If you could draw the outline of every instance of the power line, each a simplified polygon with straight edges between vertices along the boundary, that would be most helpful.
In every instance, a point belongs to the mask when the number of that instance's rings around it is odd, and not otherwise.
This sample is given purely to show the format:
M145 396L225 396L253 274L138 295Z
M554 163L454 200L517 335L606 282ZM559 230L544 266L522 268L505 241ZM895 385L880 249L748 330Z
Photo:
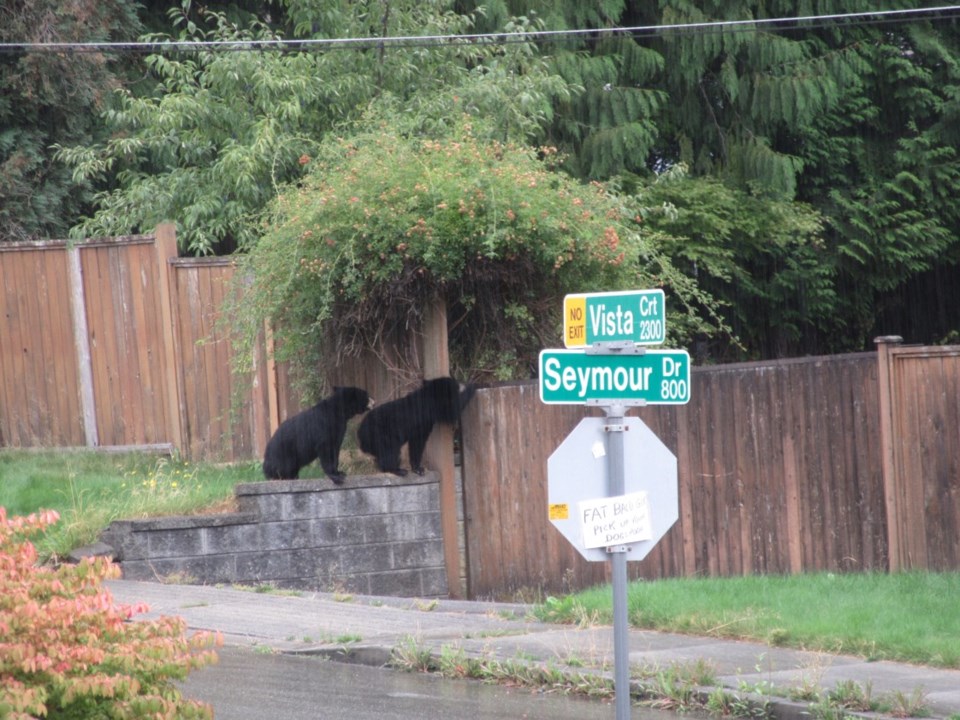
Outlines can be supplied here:
M448 45L496 45L534 41L549 42L586 37L593 39L612 36L650 37L672 33L701 33L725 31L749 31L757 29L793 29L822 26L843 21L856 25L912 21L936 15L940 19L960 18L960 4L939 7L855 12L788 17L624 27L465 34L309 39L283 39L215 41L173 41L30 43L0 43L0 53L16 54L33 53L85 53L148 54L190 51L225 51L244 52L269 50L282 51L428 47Z

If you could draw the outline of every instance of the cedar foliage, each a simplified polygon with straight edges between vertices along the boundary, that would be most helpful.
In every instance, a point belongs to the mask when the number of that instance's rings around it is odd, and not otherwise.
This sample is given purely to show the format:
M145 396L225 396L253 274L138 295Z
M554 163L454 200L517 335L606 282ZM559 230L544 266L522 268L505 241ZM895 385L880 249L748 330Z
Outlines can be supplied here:
M111 88L119 84L117 59L97 53L71 54L60 53L10 54L0 54L0 242L65 236L75 217L88 208L93 190L88 182L75 182L67 168L53 161L52 145L59 143L79 144L94 142L100 135L97 114L105 109ZM105 41L132 39L139 27L134 4L122 0L13 0L0 5L0 43L37 42Z

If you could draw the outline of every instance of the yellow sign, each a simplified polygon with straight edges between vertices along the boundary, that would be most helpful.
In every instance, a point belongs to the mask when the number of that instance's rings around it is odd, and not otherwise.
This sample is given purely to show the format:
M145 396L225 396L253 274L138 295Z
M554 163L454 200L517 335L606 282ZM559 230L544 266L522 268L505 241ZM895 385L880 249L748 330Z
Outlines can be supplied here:
M549 520L565 520L569 519L569 505L565 503L549 504Z
M564 300L564 308L563 312L564 322L564 339L565 347L578 347L586 345L587 313L587 300L585 295L567 295Z

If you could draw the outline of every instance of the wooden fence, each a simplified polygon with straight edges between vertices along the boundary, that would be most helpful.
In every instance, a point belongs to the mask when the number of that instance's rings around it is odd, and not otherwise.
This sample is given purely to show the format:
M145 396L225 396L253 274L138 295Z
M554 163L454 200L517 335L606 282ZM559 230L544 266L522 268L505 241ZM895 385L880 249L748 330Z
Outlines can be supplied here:
M173 226L159 226L156 235L82 241L71 245L63 241L0 244L0 379L0 447L108 446L113 447L174 446L188 458L230 461L259 456L282 408L292 401L269 378L275 368L264 361L252 377L238 381L230 372L229 346L215 322L234 266L224 259L178 259ZM239 391L243 402L232 406L231 401Z
M811 571L854 571L921 568L960 570L960 347L899 348L899 339L882 338L875 353L693 368L689 405L641 408L636 412L678 457L679 521L643 561L628 564L631 577L710 576ZM536 382L480 390L464 418L464 486L468 594L472 597L504 596L525 589L559 592L607 581L608 563L586 562L549 522L547 515L547 459L582 417L599 411L541 404Z
M630 564L632 576L724 575L815 570L960 569L960 347L904 347L888 338L879 340L878 352L693 369L690 405L641 409L637 413L678 457L680 520L644 561ZM178 259L172 226L160 226L154 236L80 242L70 248L65 242L0 244L0 447L170 445L192 459L232 461L258 458L277 423L300 408L286 375L259 349L254 376L237 381L230 372L230 348L215 322L233 266L227 259ZM564 590L606 580L606 564L585 562L547 520L546 459L582 417L597 410L541 404L533 382L482 389L468 408L463 421L464 514L469 596L503 596L522 588ZM391 397L391 374L372 361L357 364L343 380L366 386L379 399ZM444 502L445 525L453 527L453 501Z

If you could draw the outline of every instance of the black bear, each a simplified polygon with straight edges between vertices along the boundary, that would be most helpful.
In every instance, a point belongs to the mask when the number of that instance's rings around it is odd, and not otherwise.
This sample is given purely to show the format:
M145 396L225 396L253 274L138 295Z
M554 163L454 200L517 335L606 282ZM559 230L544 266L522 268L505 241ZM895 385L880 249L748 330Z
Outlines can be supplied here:
M408 472L400 467L400 449L407 443L411 468L419 475L423 474L422 457L426 443L435 423L456 424L461 412L475 392L475 386L469 385L462 388L456 380L449 376L424 381L421 387L405 396L378 406L369 412L362 420L357 432L360 449L376 458L379 469L403 477Z
M365 390L354 387L335 387L333 393L312 407L283 421L266 446L263 467L264 476L269 479L295 479L303 467L318 458L325 473L336 484L342 484L345 476L338 469L340 448L345 434L347 422L350 418L367 410L373 404Z

